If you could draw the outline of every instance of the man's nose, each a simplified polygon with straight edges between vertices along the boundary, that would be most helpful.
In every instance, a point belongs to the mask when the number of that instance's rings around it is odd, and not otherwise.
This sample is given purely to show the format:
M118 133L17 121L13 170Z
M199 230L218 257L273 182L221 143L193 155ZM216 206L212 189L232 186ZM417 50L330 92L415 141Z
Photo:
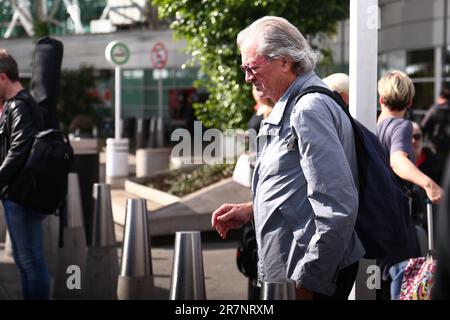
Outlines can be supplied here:
M247 71L245 73L245 81L249 83L253 81L255 77L254 76L251 72Z

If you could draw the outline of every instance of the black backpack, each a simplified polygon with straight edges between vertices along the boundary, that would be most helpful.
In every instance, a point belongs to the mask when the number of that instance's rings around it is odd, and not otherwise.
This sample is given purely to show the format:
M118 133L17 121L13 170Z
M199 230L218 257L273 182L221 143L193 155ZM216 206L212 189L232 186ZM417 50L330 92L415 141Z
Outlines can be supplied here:
M359 203L358 214L355 226L356 232L366 251L365 258L370 259L379 259L385 257L394 248L406 245L408 238L409 214L409 203L408 198L401 190L395 179L387 157L377 136L351 116L340 96L323 87L317 86L311 86L302 91L297 97L297 101L306 94L313 93L320 93L331 97L343 110L351 122L354 133L358 167L359 189Z
M243 275L252 279L257 279L257 263L258 259L257 250L257 245L254 224L253 219L245 224L241 228L241 236L238 242L238 247L236 253L236 261L238 269Z
M39 132L35 135L29 155L24 166L8 189L8 198L23 205L46 214L56 214L63 209L67 192L68 174L72 166L74 155L72 147L66 135L60 129L47 129ZM15 99L24 101L30 108L35 120L37 116L37 112L43 112L30 95L18 95Z

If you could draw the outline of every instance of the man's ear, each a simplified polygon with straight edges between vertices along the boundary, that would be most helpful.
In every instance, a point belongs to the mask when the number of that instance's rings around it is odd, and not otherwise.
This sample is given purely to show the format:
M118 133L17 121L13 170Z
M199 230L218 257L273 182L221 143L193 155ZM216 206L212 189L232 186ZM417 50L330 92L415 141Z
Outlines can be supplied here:
M381 96L380 95L379 100L380 105L385 105L385 101L383 97Z
M291 71L292 67L292 61L288 59L287 59L284 57L280 57L280 61L283 71Z

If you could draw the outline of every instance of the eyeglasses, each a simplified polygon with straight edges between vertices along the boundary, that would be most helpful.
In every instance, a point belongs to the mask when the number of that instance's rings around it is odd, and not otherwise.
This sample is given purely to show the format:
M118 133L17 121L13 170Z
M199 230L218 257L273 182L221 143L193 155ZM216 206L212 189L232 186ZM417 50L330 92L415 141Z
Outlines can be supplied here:
M419 134L413 134L413 139L417 140L421 140L422 138L422 134L418 133Z
M240 66L240 67L244 74L248 73L252 75L255 75L255 67L256 67L261 64L267 61L268 59L267 57L263 57L262 59L254 64L252 65L254 66L244 65L244 64Z

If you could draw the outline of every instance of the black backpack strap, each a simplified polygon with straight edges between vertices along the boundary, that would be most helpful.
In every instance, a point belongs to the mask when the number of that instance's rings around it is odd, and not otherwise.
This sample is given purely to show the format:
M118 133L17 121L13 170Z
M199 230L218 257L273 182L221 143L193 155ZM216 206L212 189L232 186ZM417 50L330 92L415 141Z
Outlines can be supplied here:
M356 152L358 166L358 176L360 185L364 185L366 180L366 176L365 169L367 165L367 159L363 156L365 155L364 140L361 133L357 123L350 113L345 103L342 99L338 93L332 91L327 88L320 86L311 86L306 88L299 93L295 99L295 104L304 96L311 93L318 93L323 94L329 97L335 101L341 108L347 116L351 123L353 130L354 135Z

